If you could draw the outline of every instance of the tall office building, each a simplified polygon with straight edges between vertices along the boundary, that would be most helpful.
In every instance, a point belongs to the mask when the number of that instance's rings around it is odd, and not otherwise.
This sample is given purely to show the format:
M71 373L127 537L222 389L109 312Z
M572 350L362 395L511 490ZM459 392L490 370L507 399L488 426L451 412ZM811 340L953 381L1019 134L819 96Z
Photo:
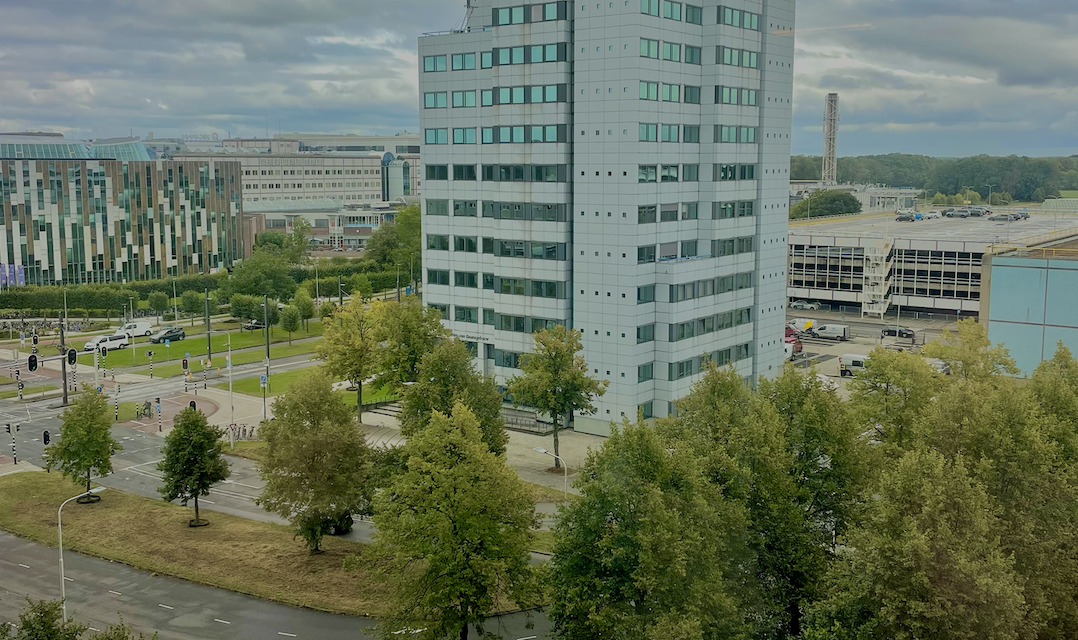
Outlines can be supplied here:
M733 368L748 381L779 374L783 361L794 10L794 0L726 0L726 5L640 0L503 5L503 0L472 0L462 29L426 35L419 40L426 304L439 308L453 334L473 344L484 371L503 381L518 372L519 356L533 347L532 330L560 323L583 331L584 353L591 375L612 383L593 416L576 416L576 430L602 434L623 418L667 416L700 376L706 358Z

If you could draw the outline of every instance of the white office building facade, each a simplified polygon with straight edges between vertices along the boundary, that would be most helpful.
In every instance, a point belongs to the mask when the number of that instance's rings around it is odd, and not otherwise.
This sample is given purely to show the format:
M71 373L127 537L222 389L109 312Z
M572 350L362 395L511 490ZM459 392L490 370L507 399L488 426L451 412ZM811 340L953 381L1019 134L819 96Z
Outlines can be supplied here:
M583 331L584 356L593 377L611 381L593 416L575 416L577 430L604 435L623 418L668 416L699 378L706 358L733 368L748 381L777 375L782 367L785 313L794 0L726 0L722 5L643 0L502 5L498 0L477 0L463 30L427 35L419 40L425 303L439 308L454 335L473 343L483 370L503 381L518 373L519 356L533 348L532 331L559 323Z

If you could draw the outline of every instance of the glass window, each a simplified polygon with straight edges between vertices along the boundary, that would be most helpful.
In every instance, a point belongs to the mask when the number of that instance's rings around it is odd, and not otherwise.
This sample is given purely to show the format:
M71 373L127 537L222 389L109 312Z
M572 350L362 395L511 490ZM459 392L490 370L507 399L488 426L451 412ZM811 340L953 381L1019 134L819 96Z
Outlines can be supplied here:
M481 90L481 106L493 106L493 90Z
M686 45L685 50L685 62L691 64L701 64L701 49L697 47Z
M662 84L662 101L671 102L680 102L680 85L674 85Z
M511 65L511 49L507 48L498 49L498 65Z
M654 363L648 363L643 365L638 365L638 383L642 383L653 379L653 375Z
M549 44L545 46L545 62L552 62L558 60L558 48L556 44Z
M448 129L424 129L425 137L425 143L431 145L448 144Z
M687 143L700 143L699 137L700 129L698 125L685 125L683 128L683 141Z
M512 104L525 104L525 87L512 87Z
M656 215L657 207L654 205L645 205L641 206L638 206L638 224L647 224L656 222Z
M453 206L453 215L456 217L477 217L477 202L474 200L455 200Z
M448 200L426 199L427 208L426 211L427 215L431 215L444 216L448 215Z
M664 42L662 45L662 58L665 60L679 62L681 58L681 45L676 43Z
M657 169L655 165L639 165L638 170L638 182L643 183L656 182L657 178Z
M496 10L496 20L495 24L500 25L506 25L510 24L510 8L500 8Z
M451 66L452 70L475 70L475 53L469 53L467 54L453 54L451 60Z
M553 103L558 101L558 85L547 85L545 88L545 102L549 102Z
M682 8L681 3L673 2L668 0L664 0L663 5L663 17L666 18L676 20L681 20Z
M524 64L524 59L525 47L515 47L511 49L512 53L512 64Z
M470 272L454 271L454 286L472 288L478 288L478 277L476 272Z
M669 125L663 124L661 127L661 131L662 135L661 140L663 142L679 142L679 125Z
M453 128L453 144L476 144L476 128Z
M697 241L693 240L691 241L682 241L681 246L682 244L681 256L684 258L693 257L697 257Z
M641 57L658 58L659 45L659 41L644 38L640 38L640 53Z
M702 25L702 8L700 7L686 4L685 7L685 21L693 24Z
M424 107L429 109L434 108L446 108L447 104L446 103L447 96L446 92L432 92L424 94Z
M654 324L649 324L641 327L637 327L637 344L638 344L654 341Z
M428 284L445 285L449 285L449 271L445 270L438 270L428 269Z
M654 245L648 245L646 246L638 247L638 263L651 263L655 262L656 256L656 249Z
M678 204L665 204L661 206L660 219L661 222L670 222L678 220Z
M441 55L437 56L424 56L424 71L429 72L446 71L446 55Z
M454 108L465 107L475 107L475 90L470 91L456 91L452 92L452 105Z
M656 301L655 300L655 284L638 287L638 293L637 300L638 304L642 304Z
M639 85L640 95L640 99L645 100L658 100L658 83L650 82L640 81Z
M454 246L454 251L476 253L477 251L477 242L476 237L462 236L453 236Z
M543 5L544 9L544 20L549 21L558 20L558 8L556 2L552 2Z
M644 141L653 142L657 141L657 133L658 125L650 123L639 123L639 141Z
M455 314L454 319L459 322L478 323L478 309L474 307L453 306Z
M426 180L448 180L448 165L426 165Z
M486 69L492 68L493 64L493 52L481 52L481 68Z
M682 220L694 220L698 219L698 203L694 202L682 203Z
M458 164L453 166L453 179L456 181L475 181L477 178L475 165L462 165Z
M674 182L678 181L679 165L662 165L661 180L663 182Z
M524 23L524 8L525 7L521 6L511 8L511 24L520 24Z
M641 11L642 13L654 16L659 16L659 0L641 0Z
M684 103L700 104L700 87L686 85L684 88Z
M437 235L427 234L427 248L430 250L449 250L449 236L445 235Z

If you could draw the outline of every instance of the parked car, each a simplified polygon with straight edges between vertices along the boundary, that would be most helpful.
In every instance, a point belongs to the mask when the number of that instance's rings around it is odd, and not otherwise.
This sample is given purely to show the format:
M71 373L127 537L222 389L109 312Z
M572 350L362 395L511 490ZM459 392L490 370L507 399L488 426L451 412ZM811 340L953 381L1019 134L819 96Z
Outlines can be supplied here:
M141 336L150 336L153 332L153 328L150 322L144 321L135 321L137 322L126 323L119 331L130 337Z
M946 215L954 211L954 208L947 207L949 208L944 208L940 210L940 214L944 216L948 216Z
M1009 215L1016 216L1018 217L1016 219L1029 219L1029 213L1024 210L1019 210L1017 211L1013 212Z
M987 220L992 221L1004 222L1008 221L1012 221L1017 219L1012 214L1006 213L999 213L987 217Z
M855 373L865 370L865 364L868 360L869 356L857 354L843 354L839 359L839 371L840 377L846 377L855 375Z
M924 217L926 219L940 219L941 217L940 212L934 211L925 212Z
M252 330L260 330L265 328L265 324L260 320L252 320L246 323L242 327L243 329Z
M182 327L176 326L170 326L162 329L152 336L150 340L151 343L162 343L166 340L173 341L183 340L185 337L185 333Z
M130 345L130 340L127 335L120 333L119 334L104 336L98 336L87 341L83 347L83 351L94 351L100 348L105 348L109 350L126 347Z
M830 339L838 341L845 341L849 339L850 335L850 328L846 325L821 325L813 328L808 332L812 335L819 338Z
M981 217L985 215L984 211L979 209L970 209L969 211L968 209L970 217Z
M796 327L788 323L785 328L785 337L787 338L799 336L803 332Z
M789 309L806 310L819 310L821 305L817 302L811 302L803 300L797 300L789 304Z
M906 327L896 326L886 326L881 332L881 337L890 336L895 336L900 338L913 339L915 336L915 330Z
M814 324L813 320L805 318L795 318L787 321L787 326L793 328L800 333L801 332L809 332Z
M910 213L899 214L896 218L896 221L901 222L912 222L916 220L915 214Z

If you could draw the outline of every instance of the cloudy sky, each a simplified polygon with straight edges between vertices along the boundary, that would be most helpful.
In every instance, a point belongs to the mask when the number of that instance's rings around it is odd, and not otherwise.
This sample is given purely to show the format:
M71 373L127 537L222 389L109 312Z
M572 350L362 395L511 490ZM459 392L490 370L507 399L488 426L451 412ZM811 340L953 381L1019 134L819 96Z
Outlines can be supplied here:
M463 0L66 0L0 0L0 131L53 130L84 138L133 134L172 137L185 133L213 133L249 136L292 131L392 133L417 129L416 37L419 33L451 28L464 17ZM795 80L794 153L819 154L824 94L839 91L842 119L839 149L841 155L900 152L947 156L981 154L1069 155L1078 153L1078 10L1076 0L799 0Z

